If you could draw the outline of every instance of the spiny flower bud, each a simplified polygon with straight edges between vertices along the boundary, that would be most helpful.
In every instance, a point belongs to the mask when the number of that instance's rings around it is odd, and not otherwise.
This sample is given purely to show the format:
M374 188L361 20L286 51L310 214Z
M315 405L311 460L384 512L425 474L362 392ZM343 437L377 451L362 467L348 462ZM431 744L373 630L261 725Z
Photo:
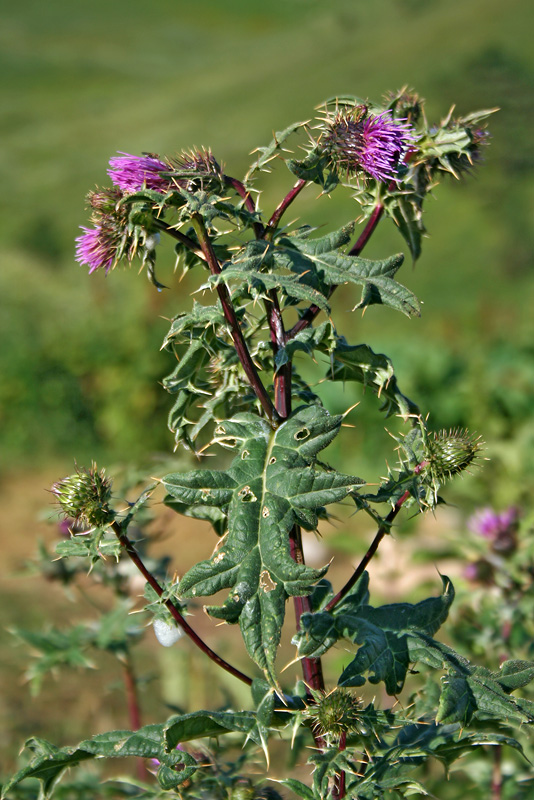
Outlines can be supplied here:
M190 172L192 177L215 176L222 176L222 171L221 167L218 163L210 150L202 149L198 150L183 151L180 156L172 161L178 171L183 172Z
M361 722L361 710L363 706L362 699L345 689L337 687L328 693L312 692L315 703L306 709L303 715L311 721L314 731L323 736L331 735L338 739L343 733L351 733L360 730Z
M398 118L405 119L412 124L417 124L423 113L423 107L424 101L414 92L406 87L403 87L399 92L388 92L385 97L386 102L391 110L394 118Z
M102 527L113 521L114 513L108 506L111 499L111 480L106 478L104 470L98 471L94 463L89 470L83 469L53 485L51 490L65 515L73 519L78 523L86 523L93 527Z
M480 451L482 445L480 437L475 437L465 429L455 429L448 432L444 430L429 435L425 444L425 460L430 468L433 475L440 481L451 477L461 472L473 463Z

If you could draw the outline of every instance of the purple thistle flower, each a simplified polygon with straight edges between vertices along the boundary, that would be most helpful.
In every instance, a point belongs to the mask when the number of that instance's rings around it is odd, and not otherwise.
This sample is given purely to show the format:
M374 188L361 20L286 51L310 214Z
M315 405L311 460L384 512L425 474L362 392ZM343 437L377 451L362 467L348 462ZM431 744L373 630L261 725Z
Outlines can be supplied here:
M338 111L334 118L326 119L326 129L323 146L333 165L349 174L355 174L362 170L378 181L389 182L396 179L401 158L414 138L410 125L406 120L394 120L389 110L377 115L369 114L365 106L359 106L348 110Z
M488 507L477 511L468 521L468 529L488 540L492 551L502 555L509 555L515 551L517 543L518 510L513 506L500 513Z
M517 522L517 511L513 506L501 513L495 512L491 507L486 507L475 512L468 521L468 526L469 530L485 538L493 541L497 538L499 534L504 532Z
M89 274L103 268L107 274L117 261L121 236L110 218L103 217L94 229L80 226L84 233L76 239L76 259L80 264L89 266Z
M145 188L163 193L167 192L171 185L169 178L162 177L160 173L169 171L169 166L158 158L152 155L137 156L122 152L119 156L112 157L109 162L110 167L108 174L114 184L126 193L132 193Z

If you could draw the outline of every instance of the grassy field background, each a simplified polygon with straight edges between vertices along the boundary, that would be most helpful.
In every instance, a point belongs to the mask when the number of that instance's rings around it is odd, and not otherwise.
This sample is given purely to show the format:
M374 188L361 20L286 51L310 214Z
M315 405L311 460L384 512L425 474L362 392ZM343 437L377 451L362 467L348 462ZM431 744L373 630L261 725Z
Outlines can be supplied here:
M172 368L169 356L158 351L170 317L187 306L194 279L179 283L170 252L160 261L159 274L171 291L158 296L143 276L125 270L89 277L73 258L75 236L86 221L83 196L90 188L107 183L106 164L115 151L173 153L189 146L209 145L231 174L242 175L250 161L249 152L293 121L310 118L316 105L331 95L349 93L378 100L385 91L408 85L427 98L428 118L438 120L455 103L460 114L479 108L500 107L490 123L492 138L484 166L464 182L445 181L428 205L423 256L413 271L408 261L399 277L424 301L422 319L410 320L375 306L362 318L344 313L352 298L344 294L338 317L340 330L354 343L364 341L392 357L403 390L429 411L436 427L467 425L483 434L491 460L485 470L462 482L452 495L468 513L478 504L527 504L534 485L534 278L533 274L534 52L531 47L534 7L529 0L376 0L369 4L352 0L228 0L86 1L64 5L64 1L2 3L0 46L2 127L0 221L2 264L0 271L0 389L2 526L7 580L2 591L2 626L13 624L12 613L17 606L17 624L41 626L51 611L65 621L71 617L52 585L20 577L25 560L35 551L37 535L50 536L38 518L50 481L95 457L101 463L126 462L173 450L164 419L172 401L157 382ZM19 680L25 655L19 650L3 659L9 690L2 703L2 739L10 765L23 738L33 732L82 737L95 719L101 728L120 726L106 697L95 699L95 682L81 695L66 682L65 697L75 711L66 720L56 687L48 687L41 699L29 701ZM380 475L390 443L372 398L365 398L348 446L343 446L341 469ZM316 204L310 188L295 206L295 214L328 230L358 214L342 190ZM397 231L386 221L365 255L378 258L405 249ZM281 167L264 184L263 206L273 208L293 180ZM341 410L359 398L331 397Z

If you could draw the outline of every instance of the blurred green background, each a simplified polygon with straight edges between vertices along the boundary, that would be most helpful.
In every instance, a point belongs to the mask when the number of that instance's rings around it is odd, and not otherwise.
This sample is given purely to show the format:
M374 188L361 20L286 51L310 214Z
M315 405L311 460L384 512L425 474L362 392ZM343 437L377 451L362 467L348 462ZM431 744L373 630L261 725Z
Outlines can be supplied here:
M248 153L293 121L311 117L314 106L330 95L347 92L374 99L407 83L427 99L428 118L438 120L455 102L458 113L497 106L502 110L490 120L492 140L484 166L464 182L446 181L428 204L426 220L430 236L414 272L408 260L400 277L424 302L423 319L409 321L381 308L369 310L364 323L341 311L340 327L354 343L364 341L392 356L402 385L441 426L471 424L488 438L509 436L512 426L524 425L533 445L533 327L532 228L534 139L532 94L534 54L530 46L534 9L528 0L495 1L389 0L361 3L350 0L188 1L81 1L68 8L58 0L3 4L1 33L3 146L0 233L2 242L0 356L1 469L34 466L59 457L84 463L91 457L122 460L173 447L164 419L171 400L157 383L171 366L169 355L158 353L168 317L187 305L194 283L178 284L171 252L158 271L172 290L158 297L144 277L122 270L89 278L73 258L74 238L87 219L83 195L96 184L107 185L106 160L117 151L173 153L187 146L209 145L231 174L240 176L250 161ZM316 205L312 188L295 207L294 214L326 226L338 225L357 215L357 207L341 189ZM385 222L366 255L382 256L405 248L391 222ZM265 182L264 204L269 209L289 186L292 178L282 167Z
M250 150L269 141L273 131L312 116L315 105L331 95L347 93L379 100L384 92L408 85L427 99L427 117L437 121L455 104L459 115L480 108L501 108L490 120L491 140L483 166L462 182L444 181L427 205L426 224L430 235L415 270L408 259L398 278L424 301L422 319L409 320L385 308L371 307L363 318L345 313L353 296L338 297L336 322L353 344L363 341L392 357L402 390L431 413L433 427L468 426L485 436L490 463L454 490L468 511L479 504L526 504L534 486L534 278L533 274L534 52L531 45L534 15L532 0L270 0L154 0L93 0L3 3L0 32L2 147L0 310L0 480L6 567L17 568L33 551L35 514L47 501L43 488L78 464L135 461L155 452L170 453L174 444L165 419L172 400L158 383L172 368L170 355L158 351L170 317L187 306L198 277L195 272L180 284L170 247L159 259L158 277L172 289L159 295L135 269L90 276L74 260L74 239L87 219L83 195L96 185L107 185L106 162L117 151L173 154L185 147L208 145L230 174L241 177L250 162ZM368 396L355 414L351 445L340 450L342 470L379 475L391 446L373 397ZM317 203L313 187L301 196L292 214L328 230L358 215L357 206L342 189ZM383 257L406 248L391 222L384 220L365 256ZM294 180L281 165L264 183L263 207L272 209ZM330 398L340 411L360 398L349 391L340 399L338 387ZM38 624L45 609L33 607L26 622ZM15 731L34 732L31 714ZM7 662L8 674L16 674L15 662ZM27 593L20 581L11 590ZM12 619L5 608L1 623Z

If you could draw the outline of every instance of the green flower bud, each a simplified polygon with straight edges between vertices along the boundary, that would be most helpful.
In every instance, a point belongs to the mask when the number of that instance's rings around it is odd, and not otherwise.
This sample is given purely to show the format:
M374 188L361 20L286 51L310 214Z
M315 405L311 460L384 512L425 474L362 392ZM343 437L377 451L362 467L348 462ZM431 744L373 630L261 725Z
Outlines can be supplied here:
M83 469L53 485L51 490L65 515L73 519L78 523L86 523L93 527L102 527L110 523L114 518L114 513L109 507L111 496L111 480L106 478L104 470L98 471L94 463L89 470Z
M331 735L338 739L343 733L353 733L360 730L361 720L362 699L345 689L337 687L329 693L312 692L315 704L308 706L304 714L312 723L314 731L322 736Z
M450 478L466 469L474 462L481 449L481 442L480 437L475 437L465 429L455 429L448 432L444 430L429 436L426 441L425 454L425 459L434 477L440 481Z

